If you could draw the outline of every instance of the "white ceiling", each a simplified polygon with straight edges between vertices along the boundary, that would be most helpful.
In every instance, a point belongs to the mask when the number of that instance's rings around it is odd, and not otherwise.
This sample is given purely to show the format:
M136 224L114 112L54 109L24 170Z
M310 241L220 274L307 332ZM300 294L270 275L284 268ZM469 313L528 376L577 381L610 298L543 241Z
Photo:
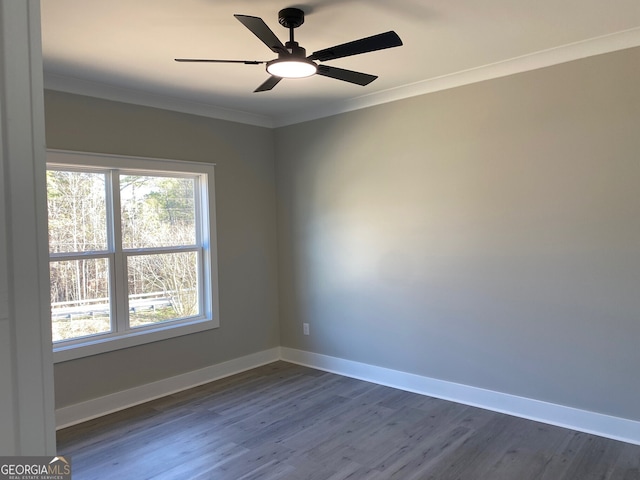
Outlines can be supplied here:
M45 84L48 88L168 108L265 126L282 125L493 77L505 75L596 54L640 45L640 0L312 0L301 3L264 0L41 0L42 32ZM307 53L390 30L396 31L405 43L400 47L331 61L326 64L380 76L366 88L321 76L281 81L271 92L252 93L268 76L263 65L223 64L187 64L173 62L175 57L260 60L271 60L275 55L232 15L236 13L261 17L284 43L289 32L277 22L278 10L293 6L305 10L305 23L295 31L296 40L307 49Z

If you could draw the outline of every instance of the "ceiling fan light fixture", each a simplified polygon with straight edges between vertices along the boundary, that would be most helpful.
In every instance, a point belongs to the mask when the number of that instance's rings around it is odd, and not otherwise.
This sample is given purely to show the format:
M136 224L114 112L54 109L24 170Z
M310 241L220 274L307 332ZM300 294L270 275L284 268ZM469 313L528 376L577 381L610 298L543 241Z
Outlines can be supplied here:
M301 78L308 77L315 74L317 71L317 65L312 61L305 58L280 58L275 60L268 62L266 68L267 72L272 75L283 78Z
M310 56L306 56L306 50L294 40L294 30L304 23L304 11L299 8L291 7L280 10L278 17L279 23L289 30L289 40L284 45L261 18L247 15L235 14L234 17L241 23L274 53L278 53L278 58L270 61L199 59L178 58L174 60L181 62L239 63L255 65L266 63L266 69L270 76L253 92L263 92L272 90L283 78L300 78L309 77L315 74L361 86L365 86L375 80L377 76L316 63L377 51L402 45L402 40L394 31L390 31L316 51Z

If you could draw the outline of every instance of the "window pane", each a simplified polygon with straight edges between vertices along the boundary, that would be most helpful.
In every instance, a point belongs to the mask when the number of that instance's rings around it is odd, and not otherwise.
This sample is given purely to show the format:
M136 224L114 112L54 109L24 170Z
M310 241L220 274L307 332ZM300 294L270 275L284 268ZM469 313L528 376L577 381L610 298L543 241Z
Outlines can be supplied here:
M199 315L197 261L197 252L174 253L133 256L128 257L129 311L129 318L130 326L134 327Z
M137 175L120 175L120 183L123 247L124 249L186 245L194 245L196 241L194 188L196 182L191 178L160 177Z
M49 170L47 174L47 186L50 253L71 252L100 251L107 250L105 174L97 173L62 171Z
M107 258L85 259L65 261L51 261L50 266L52 334L53 342L102 333L111 332L109 293L109 267Z

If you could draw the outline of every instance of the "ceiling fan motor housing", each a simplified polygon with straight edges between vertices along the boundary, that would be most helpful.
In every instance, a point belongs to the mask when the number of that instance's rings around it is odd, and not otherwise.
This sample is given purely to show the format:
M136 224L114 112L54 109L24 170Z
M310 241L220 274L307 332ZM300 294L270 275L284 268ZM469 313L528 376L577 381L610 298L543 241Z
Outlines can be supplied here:
M278 18L280 24L286 28L296 28L304 23L304 13L301 9L295 8L286 8L279 11Z

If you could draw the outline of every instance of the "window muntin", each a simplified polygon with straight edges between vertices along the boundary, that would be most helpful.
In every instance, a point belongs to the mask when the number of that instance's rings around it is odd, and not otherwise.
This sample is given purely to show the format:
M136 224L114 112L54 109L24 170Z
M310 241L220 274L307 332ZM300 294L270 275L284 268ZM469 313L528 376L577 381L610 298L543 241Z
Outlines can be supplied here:
M193 163L69 152L49 151L47 176L50 225L50 261L53 341L55 361L85 356L80 353L68 353L73 349L91 354L217 327L219 323L217 303L217 274L215 248L215 209L213 199L213 166Z

